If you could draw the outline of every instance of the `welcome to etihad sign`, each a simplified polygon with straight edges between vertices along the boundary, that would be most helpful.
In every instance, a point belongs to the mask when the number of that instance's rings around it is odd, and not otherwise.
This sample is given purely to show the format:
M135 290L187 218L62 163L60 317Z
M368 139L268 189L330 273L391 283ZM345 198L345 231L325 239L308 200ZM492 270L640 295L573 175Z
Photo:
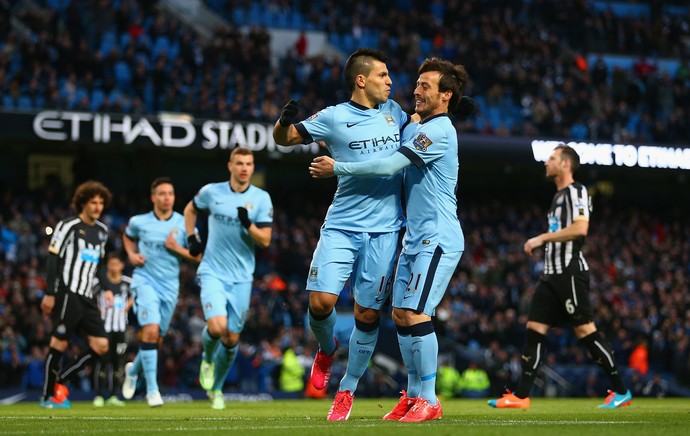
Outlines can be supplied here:
M665 147L644 145L633 145L600 143L568 142L567 145L573 148L578 152L582 164L588 164L604 166L635 167L645 168L678 169L690 170L690 148ZM555 147L562 142L554 140L533 140L531 143L534 160L543 162L547 161Z
M316 143L286 147L275 144L272 134L273 125L266 123L236 123L227 121L205 120L200 126L193 123L193 117L186 115L166 114L148 118L125 115L120 116L64 111L43 111L36 114L32 122L34 134L42 139L50 141L91 141L97 143L149 143L157 146L175 148L184 148L197 144L206 149L226 149L238 146L246 147L253 150L286 153L317 153L319 149Z

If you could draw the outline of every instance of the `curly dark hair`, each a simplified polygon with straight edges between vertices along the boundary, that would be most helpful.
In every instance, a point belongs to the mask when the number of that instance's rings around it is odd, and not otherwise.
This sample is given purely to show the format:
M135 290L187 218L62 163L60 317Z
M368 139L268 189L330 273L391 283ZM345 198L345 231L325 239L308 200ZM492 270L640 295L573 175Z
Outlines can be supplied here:
M96 196L102 197L105 207L110 203L112 196L111 192L105 185L98 181L93 180L89 180L79 185L76 189L72 199L71 206L77 213L81 213L86 203Z

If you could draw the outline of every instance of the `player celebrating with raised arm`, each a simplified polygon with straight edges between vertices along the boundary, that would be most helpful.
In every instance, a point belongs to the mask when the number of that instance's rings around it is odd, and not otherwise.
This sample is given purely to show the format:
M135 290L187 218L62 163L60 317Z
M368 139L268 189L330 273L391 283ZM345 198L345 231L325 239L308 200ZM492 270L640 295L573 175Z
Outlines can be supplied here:
M536 287L528 315L526 345L522 357L522 373L516 390L505 394L501 399L489 400L488 405L498 408L530 408L529 395L539 366L544 359L546 335L550 327L564 321L570 321L577 338L587 348L597 364L609 375L613 388L600 408L617 408L629 405L633 397L622 381L609 343L593 322L593 313L589 299L589 267L581 251L588 230L591 205L586 187L574 180L573 174L581 164L577 151L563 143L556 147L545 164L547 177L552 178L558 190L554 196L548 216L548 231L526 241L523 248L526 254L531 255L535 249L545 245L545 264L544 271Z
M407 226L393 288L393 319L396 325L401 353L408 372L408 389L403 394L398 404L384 419L405 422L418 422L442 418L442 407L435 394L438 344L431 318L442 298L464 250L464 238L457 214L456 190L459 164L457 134L447 112L474 106L470 98L460 99L468 77L463 66L433 58L425 60L419 69L419 77L414 92L416 113L421 117L421 122L410 125L405 129L401 148L389 157L362 162L337 162L326 156L316 157L309 170L315 178L329 177L335 174L341 176L371 176L392 175L405 168L404 194L406 202Z
M227 166L231 180L204 185L184 209L185 225L190 235L188 239L190 250L193 254L204 253L198 272L201 286L201 302L206 322L202 335L203 352L199 378L200 384L207 392L214 409L226 409L222 391L226 377L237 355L239 339L248 315L255 264L255 245L265 249L270 245L272 234L273 208L270 196L267 192L251 184L251 178L254 172L254 157L251 149L237 147L232 150ZM194 230L198 210L208 210L208 236L205 250L199 235Z
M346 176L338 178L338 187L321 229L320 238L311 262L306 288L309 292L309 316L310 328L319 345L311 372L311 383L318 391L327 388L337 343L334 337L334 326L337 318L335 308L338 297L348 278L353 288L355 325L350 339L347 369L328 415L327 420L345 420L349 417L357 384L366 369L378 339L380 311L390 292L399 232L403 219L400 201L401 175L390 175L376 178L362 179ZM411 120L396 102L388 99L392 84L382 52L371 49L358 49L347 60L344 70L345 80L351 92L351 101L326 108L297 124L292 124L299 105L293 99L285 106L273 130L275 142L282 145L293 145L323 140L332 156L347 162L365 162L380 156L392 156L400 146L400 132Z
M159 340L166 334L176 306L179 292L179 272L182 259L198 262L198 256L191 255L188 249L184 247L187 239L183 216L173 210L175 198L174 188L171 179L167 177L158 177L151 184L151 199L153 210L145 214L138 215L131 218L123 236L123 244L131 264L135 267L131 287L135 300L134 308L139 323L142 328L142 342L134 362L130 362L125 365L125 378L122 389L124 399L131 399L135 393L138 374L143 370L146 383L146 399L150 407L163 406L163 400L160 394L157 379Z
M68 379L86 365L93 362L108 351L108 338L100 312L92 293L94 282L97 276L104 277L104 271L101 260L105 255L105 247L108 237L108 227L99 220L104 208L110 201L111 193L102 183L95 181L87 181L78 186L72 199L72 206L79 215L66 218L58 223L51 239L47 264L47 283L46 294L41 301L41 308L44 313L52 315L55 328L50 338L49 349L45 364L45 376L40 406L46 408L70 408L71 404L66 397L68 390L61 386L60 381ZM69 339L76 334L84 334L87 340L88 347L69 367L59 374L62 357L69 344ZM54 396L56 387L60 387L65 398ZM108 293L107 300L112 301L112 294Z

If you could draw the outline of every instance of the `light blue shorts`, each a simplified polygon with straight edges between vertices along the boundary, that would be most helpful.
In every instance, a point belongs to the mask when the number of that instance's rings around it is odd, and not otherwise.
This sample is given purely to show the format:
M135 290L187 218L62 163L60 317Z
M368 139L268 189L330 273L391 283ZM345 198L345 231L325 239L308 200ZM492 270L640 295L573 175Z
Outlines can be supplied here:
M432 252L422 252L415 254L408 254L402 253L399 258L393 292L393 307L416 310L430 316L434 315L435 309L442 299L452 276L459 262L463 252L443 253L439 246Z
M213 275L207 274L202 274L199 276L201 288L201 295L200 295L204 316L206 320L218 316L223 316L227 318L227 330L236 333L241 333L248 316L251 294L252 282L229 283L224 281Z
M393 282L393 275L398 243L398 231L379 233L369 233L330 229L321 229L320 238L313 256L306 285L306 290L324 292L339 295L348 279L350 279L355 301L362 307L379 310L390 294Z
M177 301L171 301L161 298L160 294L150 285L140 285L135 288L132 288L132 292L135 298L134 310L136 314L139 325L143 327L147 325L156 324L159 326L161 336L165 336L168 329L176 307Z

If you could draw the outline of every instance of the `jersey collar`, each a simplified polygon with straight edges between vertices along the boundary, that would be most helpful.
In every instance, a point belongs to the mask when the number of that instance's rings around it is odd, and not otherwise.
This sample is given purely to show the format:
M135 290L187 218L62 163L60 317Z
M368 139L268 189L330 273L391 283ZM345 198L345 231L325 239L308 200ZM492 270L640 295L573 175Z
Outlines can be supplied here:
M420 124L423 124L436 118L443 117L443 116L448 117L448 113L441 113L432 116L420 122Z
M246 189L243 191L236 191L233 189L230 181L228 181L228 186L231 192L236 193L242 194L248 191L251 186L251 182L249 185L248 183L247 189Z
M361 110L372 110L370 109L378 110L379 108L379 104L377 104L372 108L367 107L352 100L351 100L347 103Z
M151 211L151 212L157 220L162 221L168 221L173 218L174 213L171 213L169 217L166 219L162 219L158 216L154 210Z

